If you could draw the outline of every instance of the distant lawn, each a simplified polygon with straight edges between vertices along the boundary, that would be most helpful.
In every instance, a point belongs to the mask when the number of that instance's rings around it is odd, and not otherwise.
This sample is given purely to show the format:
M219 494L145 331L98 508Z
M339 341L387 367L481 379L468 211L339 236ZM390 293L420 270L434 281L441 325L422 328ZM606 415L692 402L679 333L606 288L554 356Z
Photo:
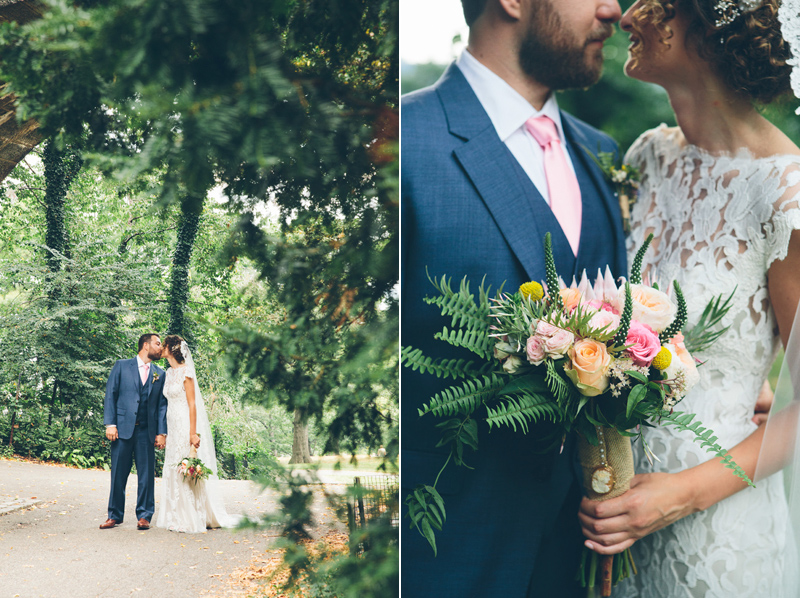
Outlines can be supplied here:
M351 463L351 456L328 455L312 457L313 462L309 464L294 464L288 467L296 469L312 469L316 468L328 470L335 469L339 469L342 471L349 471L372 472L378 471L378 467L383 463L383 459L364 455L357 456L357 463ZM289 457L279 457L278 460L281 464L288 466ZM388 469L386 473L396 473Z

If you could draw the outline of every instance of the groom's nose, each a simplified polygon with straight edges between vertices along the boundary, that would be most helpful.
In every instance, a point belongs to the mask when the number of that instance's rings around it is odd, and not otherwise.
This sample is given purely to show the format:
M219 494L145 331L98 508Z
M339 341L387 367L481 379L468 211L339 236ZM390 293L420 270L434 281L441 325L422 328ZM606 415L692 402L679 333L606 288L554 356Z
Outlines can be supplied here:
M598 0L599 4L596 13L596 18L601 21L611 23L615 23L619 21L622 15L620 6L617 0Z

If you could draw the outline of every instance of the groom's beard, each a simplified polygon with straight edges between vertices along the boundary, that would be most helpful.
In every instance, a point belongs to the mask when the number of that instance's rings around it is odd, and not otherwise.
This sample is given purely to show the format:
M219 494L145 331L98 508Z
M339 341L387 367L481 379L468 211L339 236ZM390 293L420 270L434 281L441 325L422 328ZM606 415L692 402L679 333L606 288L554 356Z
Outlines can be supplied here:
M589 87L598 81L602 72L602 48L587 48L591 42L604 40L613 34L613 25L605 24L591 32L587 39L579 40L564 27L558 14L547 0L533 3L534 10L525 36L521 44L519 55L520 65L525 73L539 83L553 90Z

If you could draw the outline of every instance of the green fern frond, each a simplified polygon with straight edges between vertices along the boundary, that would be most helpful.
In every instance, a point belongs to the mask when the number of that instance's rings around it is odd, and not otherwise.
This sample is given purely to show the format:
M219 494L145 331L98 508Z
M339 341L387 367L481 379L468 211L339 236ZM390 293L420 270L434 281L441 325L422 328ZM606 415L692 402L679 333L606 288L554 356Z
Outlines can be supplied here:
M516 432L518 423L523 432L528 433L530 421L535 423L541 419L548 419L554 422L562 420L562 415L557 406L541 395L524 393L505 399L494 409L487 406L487 421L490 427L495 426L499 427L505 425L510 427Z
M449 377L455 379L467 377L473 377L488 373L494 364L488 362L477 368L474 361L461 359L447 359L439 358L435 359L425 356L420 349L415 349L409 346L404 346L401 351L400 361L402 365L424 374L429 373L445 379Z
M734 462L731 455L716 442L717 438L710 429L703 427L700 421L694 421L695 414L680 412L670 412L663 409L660 415L661 422L665 425L669 425L681 430L691 432L695 436L694 440L700 444L706 451L720 458L725 467L731 469L734 474L752 487L756 487L747 475L741 467Z
M486 360L490 359L493 355L492 351L494 344L493 339L487 336L482 332L478 330L449 330L445 326L441 332L435 334L434 338L438 340L442 340L454 346L466 348L477 355Z
M494 374L465 381L461 386L453 386L438 393L432 397L429 403L418 410L420 416L430 412L435 416L451 416L457 414L468 414L474 412L477 407L496 396L501 389L506 385L507 381Z
M545 381L549 389L553 394L558 402L562 403L568 400L572 394L572 386L558 374L555 363L549 359L545 361L547 370Z
M425 297L424 302L435 305L440 309L442 315L451 317L451 327L458 326L487 331L490 324L488 318L489 309L488 290L482 282L479 291L478 303L476 303L475 296L470 292L469 282L465 276L461 281L459 291L455 293L450 286L450 281L443 275L440 279L430 278L431 283L440 295L436 297Z

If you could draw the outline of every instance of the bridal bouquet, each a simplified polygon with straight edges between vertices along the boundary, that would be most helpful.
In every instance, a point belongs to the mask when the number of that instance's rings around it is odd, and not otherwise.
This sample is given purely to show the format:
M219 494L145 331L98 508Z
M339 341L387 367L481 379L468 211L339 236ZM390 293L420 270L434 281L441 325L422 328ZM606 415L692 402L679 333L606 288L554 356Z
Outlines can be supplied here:
M401 360L409 368L463 381L433 396L418 412L446 419L438 425L444 434L439 446L450 445L451 453L441 470L451 461L464 466L464 446L478 450L477 420L485 420L490 428L504 426L527 433L531 423L546 419L553 422L562 450L567 434L576 433L585 491L590 500L605 500L625 493L633 476L632 437L640 441L649 460L655 457L641 434L641 426L667 425L691 432L699 443L750 484L747 475L716 442L716 437L689 414L673 409L700 379L691 352L709 347L725 330L712 331L728 310L730 301L719 297L709 303L695 328L683 334L687 316L686 302L677 281L667 291L642 283L640 264L653 236L649 237L634 258L630 280L617 286L608 269L592 285L586 277L568 287L557 277L549 232L545 237L546 285L527 281L514 294L498 291L493 299L481 285L477 302L465 278L455 293L445 277L432 281L440 296L425 299L440 308L443 315L451 317L451 326L434 337L478 355L480 361L426 358L418 349L403 347ZM445 523L445 506L434 484L417 487L405 500L413 526L428 540L436 554L435 533ZM603 584L603 595L610 595L612 585L636 571L629 551L599 560L597 554L585 548L578 579L584 588Z
M185 481L194 483L195 484L199 481L204 480L214 473L210 468L203 463L201 459L197 458L197 452L195 447L191 445L189 456L182 459L177 465L179 474L183 475Z

